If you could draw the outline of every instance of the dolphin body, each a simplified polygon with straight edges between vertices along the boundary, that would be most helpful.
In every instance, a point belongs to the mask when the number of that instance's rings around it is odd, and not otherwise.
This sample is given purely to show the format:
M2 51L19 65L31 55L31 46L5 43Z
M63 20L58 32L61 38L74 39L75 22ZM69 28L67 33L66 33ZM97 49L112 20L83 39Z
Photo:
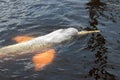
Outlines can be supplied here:
M23 54L32 53L41 52L39 51L44 50L48 48L48 49L53 47L58 44L62 43L69 40L75 36L80 35L92 33L96 32L100 32L98 30L94 31L80 31L80 33L77 29L73 28L69 28L65 29L59 29L48 34L35 38L34 38L31 40L24 42L11 45L10 45L0 48L0 58L2 57L11 56L15 56Z
M11 45L10 45L0 48L0 58L3 57L10 56L14 56L23 54L30 53L38 52L45 49L53 47L55 45L59 44L68 40L70 40L70 39L78 34L78 30L74 28L68 28L66 29L59 29L48 34L35 38L34 38L31 40L24 42Z

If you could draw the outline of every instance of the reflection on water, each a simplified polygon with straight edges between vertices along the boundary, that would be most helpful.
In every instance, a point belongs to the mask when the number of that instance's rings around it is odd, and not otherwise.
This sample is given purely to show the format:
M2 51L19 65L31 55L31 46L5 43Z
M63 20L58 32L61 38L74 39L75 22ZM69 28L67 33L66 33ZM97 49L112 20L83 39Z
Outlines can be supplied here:
M90 21L89 22L90 26L94 27L92 28L97 28L96 25L98 25L98 21L97 18L102 15L103 15L103 12L105 8L106 4L101 2L98 0L91 0L88 4L87 2L88 7L87 7L89 10L89 15Z
M109 71L108 73L106 69L107 63L107 56L108 50L106 46L106 41L104 37L99 33L97 34L92 34L91 38L89 40L87 49L93 52L95 52L95 56L94 65L89 71L88 75L87 76L88 78L93 77L94 79L95 80L115 80L115 76L109 73ZM104 10L106 9L106 3L104 3L99 0L92 0L88 3L87 4L87 9L89 10L89 14L90 22L89 20L90 28L91 29L97 29L97 25L99 24L98 18L102 16L103 17L109 19L111 19L113 21L115 20L112 18L108 18L110 17L104 14Z
M93 68L91 69L90 70L88 74L88 76L93 76L95 80L103 79L104 80L115 80L115 79L114 75L113 75L108 72L107 72L106 68L107 64L107 51L108 53L106 46L105 45L106 43L104 37L100 34L96 34L98 35L92 35L92 36L89 41L88 44L88 49L89 49L94 52L96 52L95 55L95 59L94 64L95 64Z

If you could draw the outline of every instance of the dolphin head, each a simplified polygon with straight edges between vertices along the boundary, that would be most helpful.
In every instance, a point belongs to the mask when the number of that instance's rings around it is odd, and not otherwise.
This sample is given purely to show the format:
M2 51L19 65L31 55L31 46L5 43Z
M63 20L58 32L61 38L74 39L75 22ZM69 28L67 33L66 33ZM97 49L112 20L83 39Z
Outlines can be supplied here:
M46 38L47 41L53 43L59 43L69 40L73 37L78 34L78 30L74 28L69 28L65 29L59 29L48 34L44 36L44 40Z

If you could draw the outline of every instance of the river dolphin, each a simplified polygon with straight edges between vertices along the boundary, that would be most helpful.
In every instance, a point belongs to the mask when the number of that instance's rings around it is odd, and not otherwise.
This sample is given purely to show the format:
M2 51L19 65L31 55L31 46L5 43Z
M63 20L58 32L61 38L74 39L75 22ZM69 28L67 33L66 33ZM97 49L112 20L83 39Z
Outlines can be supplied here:
M68 28L66 29L59 29L48 34L35 38L34 38L31 40L24 42L11 45L0 48L0 55L1 57L8 56L14 56L23 54L37 52L46 48L49 48L57 44L59 44L65 41L70 39L74 36L78 34L78 30L74 28Z
M55 56L55 50L51 48L58 44L62 43L71 39L75 36L87 34L96 32L100 32L98 30L92 31L80 31L80 33L77 29L73 28L69 28L65 29L59 29L54 31L50 33L36 38L28 37L27 36L23 37L22 36L22 40L18 38L21 38L21 37L17 37L13 39L17 41L17 42L21 42L16 44L6 46L1 48L0 49L0 57L1 59L7 57L16 56L29 53L34 53L36 54L32 57L32 61L34 65L34 67L36 71L42 68L46 65L52 62ZM40 51L44 50L47 49L46 51L42 52Z

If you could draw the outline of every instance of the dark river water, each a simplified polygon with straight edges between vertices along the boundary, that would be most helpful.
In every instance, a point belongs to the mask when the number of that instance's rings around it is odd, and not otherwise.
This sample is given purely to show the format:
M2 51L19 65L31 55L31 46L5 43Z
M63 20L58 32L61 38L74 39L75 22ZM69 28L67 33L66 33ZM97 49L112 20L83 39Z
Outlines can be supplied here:
M76 39L71 42L67 43L64 44L56 47L56 56L53 62L42 69L42 70L38 71L34 71L33 68L31 60L32 55L25 55L14 59L6 60L0 60L0 80L120 80L120 0L0 0L0 47L1 47L16 43L11 39L14 37L19 35L23 35L38 36L46 34L54 30L56 30L60 28L65 28L72 27L76 28L80 30L82 29L91 30L97 29L101 31L100 33L96 33L83 36Z

